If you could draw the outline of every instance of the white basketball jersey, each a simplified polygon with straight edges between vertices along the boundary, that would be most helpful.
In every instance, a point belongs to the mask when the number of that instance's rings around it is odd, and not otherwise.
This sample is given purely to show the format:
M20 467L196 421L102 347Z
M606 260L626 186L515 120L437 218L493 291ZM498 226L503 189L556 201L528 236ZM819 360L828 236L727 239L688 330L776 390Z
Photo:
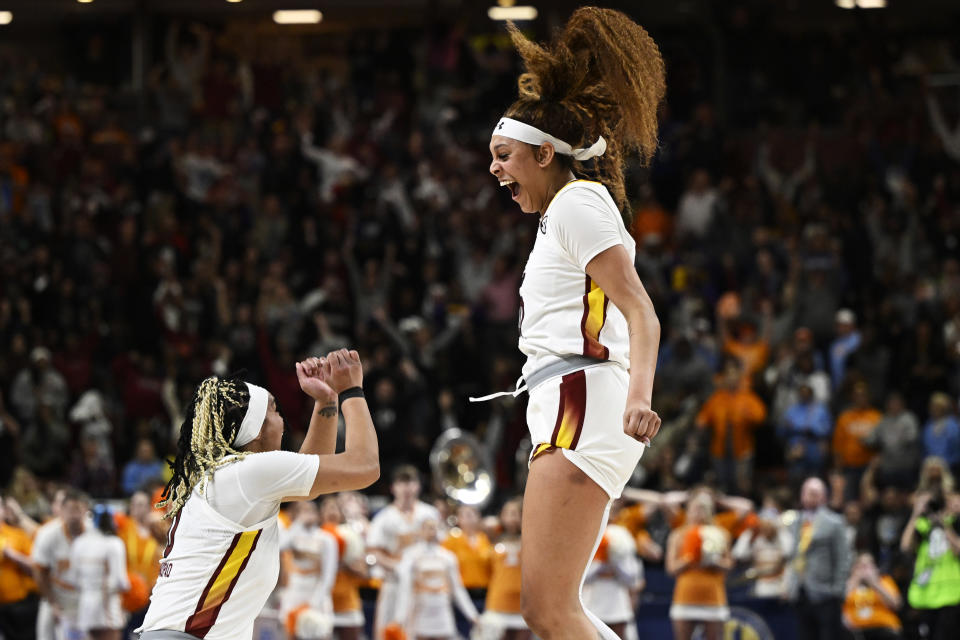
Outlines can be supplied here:
M206 640L248 640L252 638L254 622L273 591L279 575L279 531L277 514L282 497L307 495L317 471L318 457L277 451L253 454L215 472L212 482L220 485L215 493L239 486L249 504L269 508L267 519L244 526L222 515L208 503L208 497L195 489L173 522L161 562L159 575L141 631L166 630L181 631ZM240 505L232 507L239 513L247 510ZM238 481L250 483L245 491Z
M57 518L41 526L36 533L30 557L36 565L49 569L52 588L56 601L63 610L66 617L71 620L76 620L79 592L71 582L69 574L72 544L74 540L67 532L62 520ZM85 532L93 526L89 520L85 520Z
M528 357L522 371L525 376L566 356L578 355L613 361L629 369L629 340L626 319L598 286L586 273L586 265L599 253L618 244L624 245L632 264L636 253L635 242L626 229L618 209L606 188L600 183L576 179L564 186L554 197L541 218L534 246L528 258L520 290L521 299L519 349Z

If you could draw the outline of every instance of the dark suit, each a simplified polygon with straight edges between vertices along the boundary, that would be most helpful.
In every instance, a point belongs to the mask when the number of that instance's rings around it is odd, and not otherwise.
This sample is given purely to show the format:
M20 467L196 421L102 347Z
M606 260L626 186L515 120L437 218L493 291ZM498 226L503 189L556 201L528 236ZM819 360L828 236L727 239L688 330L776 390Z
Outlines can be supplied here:
M838 640L841 636L841 608L845 587L852 563L852 552L846 538L844 521L841 516L821 506L811 517L812 529L805 537L804 530L805 514L801 511L791 528L794 539L794 548L787 578L787 595L797 608L798 620L798 635L801 640Z

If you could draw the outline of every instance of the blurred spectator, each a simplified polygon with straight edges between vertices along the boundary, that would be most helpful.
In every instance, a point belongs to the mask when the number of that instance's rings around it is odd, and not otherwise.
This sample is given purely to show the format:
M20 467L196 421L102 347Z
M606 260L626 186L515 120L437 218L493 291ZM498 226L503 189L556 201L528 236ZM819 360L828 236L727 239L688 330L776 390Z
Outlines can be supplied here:
M868 553L863 553L857 557L846 585L846 593L843 608L843 623L856 640L893 640L901 637L902 626L896 612L901 608L902 601L899 590L893 578L887 574L881 576L873 557Z
M714 220L715 210L718 200L718 194L711 184L710 174L706 170L699 168L694 171L689 179L687 189L680 199L677 210L676 233L680 239L688 238L694 242L701 239L708 233Z
M784 444L788 475L792 484L796 486L806 477L822 473L828 460L829 442L832 426L829 412L824 404L815 400L812 388L809 384L800 384L797 402L787 409L778 430Z
M908 591L908 603L918 612L920 633L925 637L935 640L944 640L955 637L960 613L960 536L958 532L958 517L960 513L960 501L956 494L945 495L940 491L924 491L916 493L913 500L913 512L903 532L900 545L903 553L916 553L913 576Z
M103 394L93 388L82 394L70 411L69 416L70 420L81 425L80 433L82 438L94 439L97 443L99 457L113 462L113 427L107 415L107 411Z
M853 387L851 393L851 405L839 414L834 429L832 444L835 466L842 471L845 481L845 500L853 500L858 493L862 476L867 466L874 457L874 452L863 444L882 418L882 414L870 404L870 395L866 383L858 382Z
M753 579L752 594L759 598L781 598L785 596L785 572L787 561L793 547L793 542L787 529L782 525L780 513L768 511L760 514L757 524L740 535L732 550L733 558L748 565L746 575Z
M819 478L811 477L805 480L801 488L800 503L801 508L790 530L794 543L787 579L787 596L796 606L799 640L839 640L841 631L841 604L852 561L852 551L848 545L842 518L826 508L827 499L826 486Z
M32 424L38 417L38 406L47 406L55 418L61 419L64 417L68 400L68 390L65 378L51 365L51 353L46 347L38 346L30 352L30 366L22 370L14 377L10 392L11 404L18 418L25 424Z
M23 640L33 638L38 605L38 600L32 572L33 567L30 557L32 543L31 532L20 526L21 520L16 511L8 507L9 498L0 496L0 633L7 640Z
M21 448L19 458L27 469L40 478L58 478L64 476L64 470L68 469L67 460L71 435L69 427L52 406L40 403L36 410L36 415L29 425L20 441Z
M743 367L736 359L729 359L724 366L721 376L720 386L706 401L696 418L697 428L710 430L710 452L717 483L728 491L736 490L743 493L749 493L753 472L755 444L754 431L763 424L766 416L766 409L762 401L753 391L743 386Z
M953 404L948 394L937 392L930 397L929 408L929 418L923 430L923 445L925 457L934 456L941 458L950 468L954 475L960 474L960 424L951 409Z
M829 347L830 363L830 372L834 388L838 388L844 380L847 360L851 353L857 350L861 343L861 335L856 327L856 315L849 309L841 309L835 315L835 337Z
M462 504L457 507L456 516L457 526L451 529L441 545L456 555L463 583L474 599L483 599L490 579L490 563L492 547L487 536L481 529L480 513L474 506Z
M863 441L867 446L878 451L879 473L883 482L904 489L908 488L913 484L920 461L921 449L919 426L916 416L906 408L902 394L894 393L889 396L883 417L873 430Z
M75 453L70 469L70 476L75 487L85 492L92 497L98 499L109 498L115 494L116 473L112 461L104 456L96 438L84 437L81 441L80 449Z
M19 449L18 442L21 432L20 424L7 410L5 406L2 389L0 389L0 487L6 487L10 483L16 463L16 457Z
M36 626L38 638L67 637L83 636L78 626L79 593L71 585L69 575L72 543L93 526L88 520L89 498L73 488L65 492L59 518L52 520L40 528L35 537L31 557L35 567L34 574L41 600Z
M76 627L81 633L89 634L91 640L121 640L121 631L126 623L126 615L121 606L120 594L131 587L127 575L126 552L122 541L117 536L112 512L104 505L98 505L94 508L93 525L72 541L65 580L77 592L78 608Z
M145 592L149 594L158 577L160 560L166 541L163 521L153 509L149 494L142 488L133 493L130 497L127 514L117 514L115 518L118 537L123 541L126 551L126 566L131 581L142 581ZM148 602L144 602L140 608L130 612L130 619L127 625L127 632L130 633L141 625L145 616Z
M135 492L142 489L150 481L161 479L164 471L164 462L158 457L152 440L144 438L138 441L136 448L136 456L124 466L122 478L122 489L125 494L131 495Z

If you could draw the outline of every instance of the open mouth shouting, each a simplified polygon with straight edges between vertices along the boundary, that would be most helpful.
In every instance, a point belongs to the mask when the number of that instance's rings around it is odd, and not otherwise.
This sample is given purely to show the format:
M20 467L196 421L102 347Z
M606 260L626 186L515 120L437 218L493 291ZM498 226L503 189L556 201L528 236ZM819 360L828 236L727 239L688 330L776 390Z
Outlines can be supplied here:
M520 190L520 184L513 180L500 180L500 186L506 186L510 190L513 200L516 201L518 197Z

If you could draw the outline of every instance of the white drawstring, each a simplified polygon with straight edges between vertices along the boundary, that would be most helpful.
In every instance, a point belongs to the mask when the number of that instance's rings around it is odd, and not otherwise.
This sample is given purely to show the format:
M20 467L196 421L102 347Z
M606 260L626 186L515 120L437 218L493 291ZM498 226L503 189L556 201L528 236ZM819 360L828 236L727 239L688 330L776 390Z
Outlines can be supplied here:
M516 397L527 389L525 381L521 375L517 380L515 386L515 390L511 391L502 391L480 397L469 397L469 402L485 402L499 397L508 396Z

